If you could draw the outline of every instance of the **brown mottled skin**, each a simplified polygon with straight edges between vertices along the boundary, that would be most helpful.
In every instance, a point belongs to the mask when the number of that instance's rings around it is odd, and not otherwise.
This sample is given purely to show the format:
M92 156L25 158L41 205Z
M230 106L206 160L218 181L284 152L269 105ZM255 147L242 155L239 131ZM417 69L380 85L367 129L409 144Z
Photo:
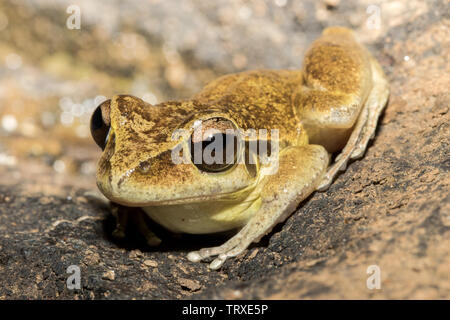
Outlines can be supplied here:
M315 190L325 190L339 170L344 170L348 160L362 156L369 140L373 136L378 118L386 103L389 91L385 77L379 65L364 47L356 41L352 32L346 28L334 27L325 30L322 36L312 44L305 56L303 70L294 71L258 70L224 76L210 83L199 93L188 100L164 102L153 106L138 98L126 95L116 96L102 104L102 117L111 128L106 146L98 165L97 178L99 189L114 202L126 207L142 207L152 219L174 232L208 233L240 228L239 232L222 246L191 252L187 257L192 261L199 261L211 256L217 256L210 266L213 270L219 268L228 257L235 256L245 250L250 243L258 240L295 210L299 203ZM171 161L171 150L178 145L187 146L187 137L172 139L173 132L178 129L184 129L191 133L198 120L220 129L232 126L241 129L278 129L280 149L277 172L270 174L264 171L267 165L259 163L256 168L242 162L223 172L204 172L192 163L176 164ZM334 164L329 167L329 154L341 150ZM156 236L147 229L149 243L155 243ZM119 225L124 224L125 219L119 219Z

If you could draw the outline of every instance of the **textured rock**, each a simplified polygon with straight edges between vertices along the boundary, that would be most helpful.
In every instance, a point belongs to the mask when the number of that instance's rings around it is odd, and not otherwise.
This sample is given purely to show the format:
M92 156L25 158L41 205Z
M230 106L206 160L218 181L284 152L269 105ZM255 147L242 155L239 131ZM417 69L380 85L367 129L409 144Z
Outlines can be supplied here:
M22 57L22 68L0 67L0 120L6 115L13 115L18 123L16 130L0 122L0 298L89 299L134 298L158 299L177 298L275 299L358 298L450 298L450 289L449 112L450 62L448 1L404 1L386 2L381 5L381 29L368 28L367 1L324 2L306 1L269 2L217 1L213 3L186 1L180 11L175 1L152 2L142 11L142 2L135 0L125 8L112 1L103 7L90 1L80 1L86 23L78 34L65 29L65 1L54 7L47 2L34 0L27 4L1 3L0 11L9 18L0 48L1 61L14 51ZM327 192L314 194L283 224L236 259L228 261L219 272L208 271L207 264L190 263L185 256L189 250L222 243L227 237L199 236L173 237L165 232L162 248L150 249L139 235L131 236L123 243L118 243L110 237L114 222L107 205L96 190L92 170L100 153L86 135L86 117L77 117L72 125L63 126L57 121L65 110L58 101L64 96L86 101L100 94L107 96L117 92L128 92L140 95L151 92L160 99L188 96L209 80L223 73L256 68L298 68L307 43L317 36L325 25L340 24L354 28L383 66L391 83L391 96L374 140L364 158L351 164ZM381 290L369 290L366 285L367 267L377 264L381 271ZM80 266L81 289L69 290L66 285L70 265ZM120 50L134 38L136 56L124 58ZM102 9L109 21L99 21L95 13ZM17 25L20 17L28 22L22 27ZM136 35L130 38L117 30Z

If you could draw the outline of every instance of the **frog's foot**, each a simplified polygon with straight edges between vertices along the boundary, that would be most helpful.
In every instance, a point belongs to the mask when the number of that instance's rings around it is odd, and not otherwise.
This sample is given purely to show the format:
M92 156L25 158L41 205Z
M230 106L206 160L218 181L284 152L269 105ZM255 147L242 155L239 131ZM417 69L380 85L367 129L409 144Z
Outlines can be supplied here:
M112 233L112 235L115 239L119 240L123 240L124 239L126 235L125 231L128 224L128 220L129 214L118 206L114 204L112 207L112 213L116 218L116 225L115 229Z
M381 114L387 102L389 90L386 81L383 80L382 71L379 70L379 65L374 62L373 67L374 84L375 82L376 84L370 93L358 119L354 129L346 145L341 152L336 158L334 164L330 166L327 172L324 176L317 189L319 191L324 191L328 189L339 171L345 171L348 161L352 159L357 159L363 156L369 142L374 136L380 114Z
M160 245L162 241L148 226L147 222L144 217L144 213L141 211L133 213L132 212L134 222L139 231L145 238L148 245L154 247Z
M150 230L144 217L144 213L139 209L135 208L131 208L112 203L112 213L116 218L116 227L112 234L113 237L118 240L123 240L126 236L126 231L127 227L131 220L132 225L137 228L140 233L145 237L146 241L149 246L157 246L161 243L161 239L152 231Z
M218 256L210 263L209 268L215 270L219 269L223 264L227 258L236 256L242 253L248 246L251 242L247 241L243 241L242 233L240 232L232 238L220 246L200 249L201 250L190 252L187 256L188 260L195 262L200 262L200 261L213 256Z

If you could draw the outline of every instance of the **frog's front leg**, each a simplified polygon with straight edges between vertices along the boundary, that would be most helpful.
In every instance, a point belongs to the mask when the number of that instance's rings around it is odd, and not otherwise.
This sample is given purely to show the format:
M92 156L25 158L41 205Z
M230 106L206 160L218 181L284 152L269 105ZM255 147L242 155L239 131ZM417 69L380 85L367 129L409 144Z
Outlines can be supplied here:
M236 256L243 252L252 242L257 242L265 235L270 232L275 225L285 220L289 214L293 212L300 202L310 195L316 188L326 170L329 160L329 156L326 150L322 146L314 145L308 145L299 147L291 147L282 151L279 156L279 165L278 170L275 174L264 177L266 181L261 192L262 203L260 208L241 230L234 236L221 246L203 249L189 253L187 258L191 261L196 262L212 256L217 256L210 265L210 269L219 269L227 258Z
M127 228L130 222L133 226L135 228L145 237L146 241L149 246L157 246L161 243L161 239L148 227L147 222L144 217L145 213L140 208L128 207L120 205L115 203L111 203L113 217L114 215L116 219L116 227L112 234L117 240L121 240L125 238Z
M129 219L130 214L129 211L130 208L119 205L113 202L110 203L111 211L112 215L114 216L116 220L116 224L115 228L112 233L112 235L115 239L120 240L124 239L126 235L126 230L128 225Z

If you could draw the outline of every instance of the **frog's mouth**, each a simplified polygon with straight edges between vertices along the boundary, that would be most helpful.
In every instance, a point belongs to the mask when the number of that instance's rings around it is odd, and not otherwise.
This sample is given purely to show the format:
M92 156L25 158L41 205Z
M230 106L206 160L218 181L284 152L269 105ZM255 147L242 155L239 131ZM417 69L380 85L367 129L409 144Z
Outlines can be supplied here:
M136 202L130 202L129 199L126 199L114 197L108 197L112 201L125 206L134 207L140 207L163 206L189 204L210 203L234 203L244 201L251 192L253 190L245 188L246 189L239 190L232 193L219 194L180 198L150 201Z
M99 179L97 182L98 187L107 198L113 202L130 207L141 207L164 206L181 205L190 204L219 203L222 205L237 203L245 201L251 201L247 198L252 194L254 198L256 194L259 195L259 188L258 187L259 179L255 179L252 183L239 189L228 192L212 192L207 194L187 196L183 195L183 192L177 192L175 191L169 195L169 191L165 190L160 196L154 194L150 196L148 191L141 189L138 187L133 188L131 187L117 189L113 187L109 180Z

